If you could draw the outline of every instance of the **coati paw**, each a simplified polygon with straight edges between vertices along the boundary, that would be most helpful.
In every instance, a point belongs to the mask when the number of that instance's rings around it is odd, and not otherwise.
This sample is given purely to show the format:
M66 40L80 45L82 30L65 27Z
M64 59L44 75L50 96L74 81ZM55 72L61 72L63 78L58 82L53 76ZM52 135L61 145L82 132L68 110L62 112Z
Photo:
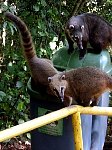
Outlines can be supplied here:
M65 98L64 102L64 105L67 106L71 106L73 101L73 98L69 96L70 97L65 97L64 100Z
M83 56L79 56L79 60L82 60L84 56L82 57Z
M93 101L90 105L91 107L96 106L98 105L97 101Z
M79 55L79 60L83 59L86 53L86 51L84 50L80 50Z

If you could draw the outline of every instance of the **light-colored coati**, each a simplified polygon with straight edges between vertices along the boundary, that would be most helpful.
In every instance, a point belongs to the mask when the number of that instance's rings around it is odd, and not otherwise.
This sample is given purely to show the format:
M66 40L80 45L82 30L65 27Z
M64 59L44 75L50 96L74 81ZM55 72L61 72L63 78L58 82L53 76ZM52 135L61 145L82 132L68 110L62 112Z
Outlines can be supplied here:
M97 105L98 101L98 99L104 91L112 90L112 77L107 74L99 69L94 67L83 67L85 68L80 68L74 69L60 73L57 74L52 77L49 77L48 79L50 88L54 93L56 96L60 97L60 99L64 100L64 96L69 98L66 102L66 98L65 99L65 104L71 104L71 100L73 100L73 104L76 101L79 105L86 106L90 106L91 103L91 106Z
M85 13L80 15L74 16L72 16L67 22L65 27L65 31L66 37L68 41L69 46L68 53L72 53L74 49L73 46L74 42L76 42L78 47L79 47L80 52L79 53L79 57L81 58L85 55L87 48L87 46L88 42L89 42L91 46L94 50L93 53L100 53L102 49L106 49L108 46L112 45L112 25L101 17L95 14L89 13Z
M37 87L42 86L42 90L43 88L48 86L48 77L51 76L55 75L58 71L54 68L52 62L50 60L38 58L36 54L35 48L33 44L31 35L25 23L18 17L9 12L6 12L5 15L5 17L12 21L17 27L19 29L21 37L21 42L24 50L25 58L27 59L28 65L31 71L31 75L33 79L34 83L35 86Z

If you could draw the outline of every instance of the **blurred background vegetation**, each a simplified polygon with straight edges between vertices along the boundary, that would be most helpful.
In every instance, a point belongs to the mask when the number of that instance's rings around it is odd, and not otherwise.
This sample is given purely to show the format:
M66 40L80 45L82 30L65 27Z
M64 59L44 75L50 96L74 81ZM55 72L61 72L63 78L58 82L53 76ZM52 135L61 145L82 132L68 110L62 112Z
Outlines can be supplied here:
M4 11L8 10L18 16L23 20L24 20L31 32L36 49L38 57L51 58L53 53L62 46L66 43L64 31L64 27L66 22L71 15L75 15L80 14L86 12L93 12L102 16L108 21L112 24L112 0L32 0L34 1L28 0L1 0L0 5L0 130L16 125L19 123L26 121L30 119L29 114L29 97L27 93L26 86L27 88L27 82L30 76L30 73L23 55L18 32L15 26L4 18L3 13Z

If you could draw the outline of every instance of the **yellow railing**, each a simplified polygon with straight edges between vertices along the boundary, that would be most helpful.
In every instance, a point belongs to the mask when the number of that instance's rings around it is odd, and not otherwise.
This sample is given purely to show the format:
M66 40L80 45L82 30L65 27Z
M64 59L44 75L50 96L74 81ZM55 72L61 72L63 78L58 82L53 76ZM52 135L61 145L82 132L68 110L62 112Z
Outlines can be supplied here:
M32 130L40 127L55 121L66 117L70 115L72 115L72 121L74 129L74 136L75 150L83 150L82 132L81 127L81 121L80 114L88 114L97 115L112 116L112 107L84 107L73 105L75 106L71 105L73 106L66 107L62 109L58 110L43 116L37 118L26 122L24 123L10 128L2 131L0 131L0 142L4 141L11 138L22 134L28 132Z

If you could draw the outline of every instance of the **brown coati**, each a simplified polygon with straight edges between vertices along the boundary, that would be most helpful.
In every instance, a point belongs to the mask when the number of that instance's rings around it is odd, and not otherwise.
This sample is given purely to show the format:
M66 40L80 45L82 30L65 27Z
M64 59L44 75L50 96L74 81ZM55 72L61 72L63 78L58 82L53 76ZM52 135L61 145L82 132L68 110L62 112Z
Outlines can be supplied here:
M65 104L71 104L71 99L73 104L77 102L79 105L86 106L92 106L97 105L98 101L98 99L101 95L101 94L105 92L105 91L112 90L112 77L110 76L106 73L97 68L93 67L83 67L85 68L80 68L74 69L67 71L59 73L53 76L48 78L50 88L58 98L59 96L61 100L64 101ZM64 99L64 97L68 97L68 99Z
M65 26L65 32L66 36L69 46L68 53L72 53L74 49L73 46L74 42L76 42L78 47L79 47L80 53L79 51L79 56L80 58L84 57L84 56L86 52L88 42L89 42L91 46L94 50L93 53L100 53L101 51L101 50L105 49L112 44L112 25L105 20L101 17L95 14L89 13L85 13L80 15L74 16L72 16L67 22Z
M34 45L33 44L31 35L25 23L18 17L9 12L4 13L5 17L12 21L17 27L19 30L21 36L21 40L22 46L24 50L25 57L28 63L28 65L31 71L31 75L33 79L33 83L35 87L39 87L43 89L45 86L45 90L48 85L48 77L51 76L52 76L58 72L53 66L52 62L50 60L39 58L37 57Z

